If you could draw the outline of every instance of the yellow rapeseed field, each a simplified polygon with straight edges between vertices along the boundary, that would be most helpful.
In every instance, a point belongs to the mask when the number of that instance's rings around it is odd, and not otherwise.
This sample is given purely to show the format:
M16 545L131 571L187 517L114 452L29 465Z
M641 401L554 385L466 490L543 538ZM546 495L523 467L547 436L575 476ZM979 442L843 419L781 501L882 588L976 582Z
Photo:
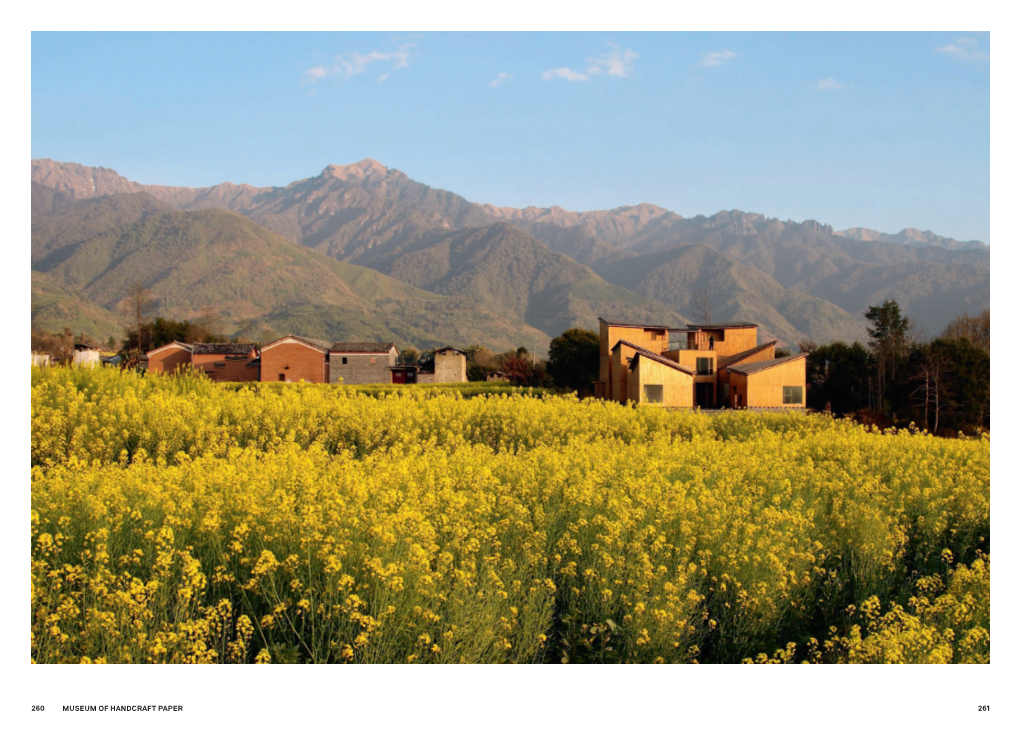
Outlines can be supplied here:
M38 662L415 662L989 662L989 439L940 439L907 431L881 433L821 415L731 413L713 416L552 396L513 394L467 396L438 390L361 394L350 388L323 385L217 386L202 378L141 376L100 369L32 368L32 660Z

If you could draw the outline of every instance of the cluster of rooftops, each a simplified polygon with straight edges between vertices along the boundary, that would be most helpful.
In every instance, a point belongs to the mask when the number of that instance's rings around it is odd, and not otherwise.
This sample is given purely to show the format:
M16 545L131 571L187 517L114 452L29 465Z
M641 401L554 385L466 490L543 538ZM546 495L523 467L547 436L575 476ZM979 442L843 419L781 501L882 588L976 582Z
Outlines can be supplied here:
M261 349L251 343L195 343L173 342L148 352L146 356L148 370L155 372L171 372L186 364L200 370L213 380L234 381L302 381L322 383L390 383L451 382L466 381L466 359L462 351L448 346L435 350L427 361L417 364L397 364L397 346L392 342L330 342L298 335L289 335L264 345Z
M610 321L600 317L600 375L595 387L595 396L622 402L655 403L676 407L767 408L803 407L806 384L806 353L775 357L777 339L758 345L758 325L747 322L727 322L691 325L679 329L665 325Z

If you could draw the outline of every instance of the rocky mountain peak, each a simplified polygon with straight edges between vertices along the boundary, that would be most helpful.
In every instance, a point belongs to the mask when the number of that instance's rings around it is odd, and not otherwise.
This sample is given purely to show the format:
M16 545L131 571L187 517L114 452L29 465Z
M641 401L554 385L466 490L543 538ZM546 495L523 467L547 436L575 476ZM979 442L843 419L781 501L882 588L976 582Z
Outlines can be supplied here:
M352 181L374 179L380 179L392 173L397 174L397 170L391 170L374 159L366 158L356 163L345 165L328 165L322 172L321 177L330 178L346 181Z

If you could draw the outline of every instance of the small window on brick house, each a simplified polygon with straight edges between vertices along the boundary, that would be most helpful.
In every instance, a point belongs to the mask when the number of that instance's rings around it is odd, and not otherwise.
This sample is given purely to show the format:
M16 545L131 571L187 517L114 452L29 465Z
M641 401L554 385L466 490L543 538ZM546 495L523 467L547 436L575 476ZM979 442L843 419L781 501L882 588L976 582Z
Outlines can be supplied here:
M219 368L224 368L226 367L226 363L224 362L214 362L214 367Z
M343 357L341 362L343 363L341 364L347 364L348 360L348 358L347 357Z
M278 380L280 381L284 381L286 380L285 375L284 373L280 373L279 376Z

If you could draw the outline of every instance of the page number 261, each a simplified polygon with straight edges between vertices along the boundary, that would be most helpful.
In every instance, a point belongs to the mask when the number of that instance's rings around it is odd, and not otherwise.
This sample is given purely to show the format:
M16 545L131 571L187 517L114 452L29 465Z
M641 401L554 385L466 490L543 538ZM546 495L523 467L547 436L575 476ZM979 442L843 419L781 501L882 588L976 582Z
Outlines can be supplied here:
M978 707L978 711L990 711L990 705L979 705Z

